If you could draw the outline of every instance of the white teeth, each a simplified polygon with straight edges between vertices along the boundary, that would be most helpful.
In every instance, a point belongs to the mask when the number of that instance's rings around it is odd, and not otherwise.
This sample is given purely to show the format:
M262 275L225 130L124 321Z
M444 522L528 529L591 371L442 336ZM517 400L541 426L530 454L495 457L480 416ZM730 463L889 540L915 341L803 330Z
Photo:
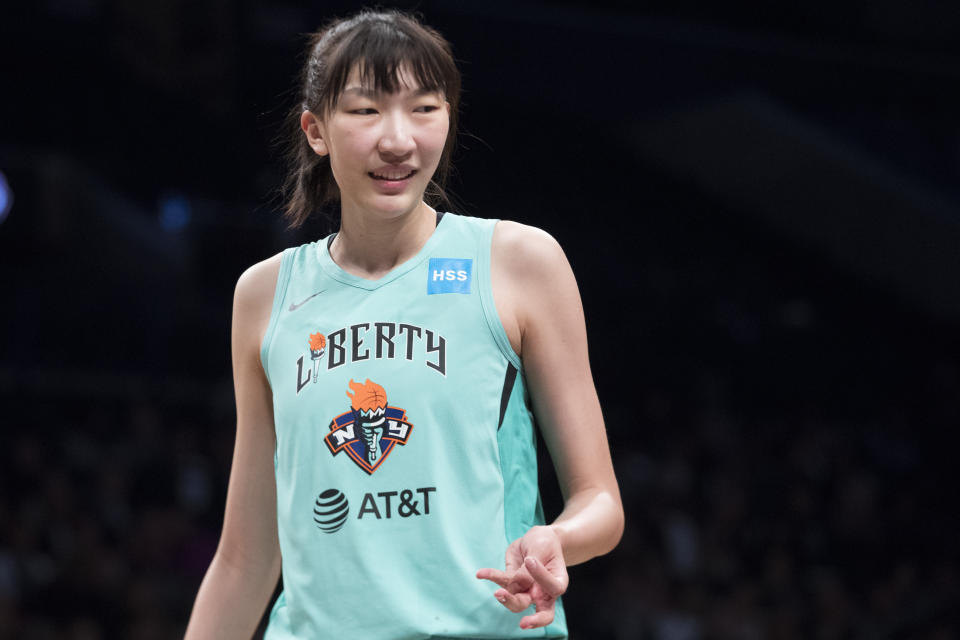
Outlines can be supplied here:
M404 175L384 175L376 174L371 172L371 174L374 178L379 179L389 180L393 181L406 179L412 176L415 172L415 170L411 170L408 174Z

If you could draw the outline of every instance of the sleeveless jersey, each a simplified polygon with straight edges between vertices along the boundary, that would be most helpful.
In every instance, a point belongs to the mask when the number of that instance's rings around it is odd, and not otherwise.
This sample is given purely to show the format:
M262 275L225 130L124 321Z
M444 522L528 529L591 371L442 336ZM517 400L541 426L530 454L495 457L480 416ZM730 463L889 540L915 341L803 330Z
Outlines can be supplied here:
M496 584L474 577L480 567L502 568L507 545L544 520L537 482L536 439L520 358L513 351L494 306L490 277L490 243L496 221L449 214L438 215L437 228L415 256L375 281L345 273L329 256L329 238L284 250L270 320L261 348L261 358L272 392L276 433L275 466L283 590L270 614L266 640L478 638L567 638L564 610L558 599L554 623L543 629L520 630L520 614L511 613L493 598Z

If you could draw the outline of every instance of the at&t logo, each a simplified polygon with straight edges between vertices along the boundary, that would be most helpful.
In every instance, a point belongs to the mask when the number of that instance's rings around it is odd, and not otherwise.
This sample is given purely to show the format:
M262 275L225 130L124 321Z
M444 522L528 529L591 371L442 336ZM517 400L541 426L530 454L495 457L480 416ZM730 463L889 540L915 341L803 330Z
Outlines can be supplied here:
M318 528L325 533L333 533L342 528L347 519L349 511L349 504L344 494L335 489L328 489L317 497L314 508L314 520Z
M436 492L436 487L422 487L414 489L403 489L395 491L385 491L374 493L368 492L364 494L356 520L373 520L390 519L395 517L406 518L421 516L429 516L431 512L430 494ZM349 514L349 500L340 490L330 488L320 493L315 502L313 510L314 522L322 532L329 534L339 531L346 524Z

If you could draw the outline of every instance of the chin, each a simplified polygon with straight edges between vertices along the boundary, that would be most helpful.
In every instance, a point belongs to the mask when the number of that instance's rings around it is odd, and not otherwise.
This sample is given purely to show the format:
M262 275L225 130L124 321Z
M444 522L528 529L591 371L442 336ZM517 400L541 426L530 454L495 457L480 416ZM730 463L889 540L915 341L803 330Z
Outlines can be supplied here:
M418 199L414 199L407 197L381 197L371 204L370 209L391 218L403 216L417 209L422 204L422 198Z

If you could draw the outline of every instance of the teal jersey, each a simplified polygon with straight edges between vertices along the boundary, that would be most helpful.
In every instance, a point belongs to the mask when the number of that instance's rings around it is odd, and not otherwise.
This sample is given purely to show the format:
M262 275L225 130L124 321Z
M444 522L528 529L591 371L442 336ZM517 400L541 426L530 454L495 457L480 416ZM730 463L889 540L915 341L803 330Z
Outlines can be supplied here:
M520 615L509 611L492 598L497 585L474 577L480 567L502 568L507 545L544 520L537 482L536 439L521 362L511 347L494 305L490 277L491 238L496 221L445 213L421 251L376 281L345 273L329 256L329 238L284 250L270 320L261 349L261 359L272 390L276 436L275 462L278 524L284 588L270 614L266 640L478 638L568 637L562 603L557 601L555 621L544 629L520 630Z

